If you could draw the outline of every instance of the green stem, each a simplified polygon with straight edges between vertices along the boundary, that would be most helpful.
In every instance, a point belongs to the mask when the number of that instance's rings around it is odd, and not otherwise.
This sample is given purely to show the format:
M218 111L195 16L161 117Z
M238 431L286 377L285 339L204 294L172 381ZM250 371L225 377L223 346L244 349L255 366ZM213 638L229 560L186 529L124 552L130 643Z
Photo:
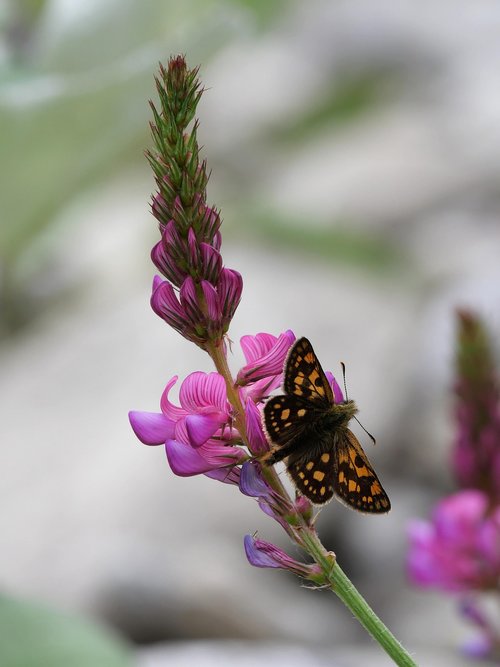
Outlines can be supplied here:
M227 361L222 345L217 345L214 343L207 343L206 349L213 361L217 371L225 380L228 400L234 408L235 416L235 423L244 443L250 451L249 443L246 428L244 409ZM288 496L276 472L273 467L264 467L263 472L266 479L273 489L284 498ZM293 538L301 545L301 539L299 533L294 533Z
M358 620L394 661L399 667L417 667L416 663L366 602L328 551L324 547L316 533L309 525L304 523L299 527L290 526L287 531L291 538L306 550L322 568L324 574L332 589ZM235 423L244 443L248 448L244 410L227 361L222 345L207 344L206 348L214 363L217 370L225 379L228 399L235 411ZM281 494L283 498L288 496L278 476L273 468L264 467L263 473L271 486Z
M351 611L357 619L387 653L399 667L418 667L416 663L405 649L375 613L358 591L336 561L332 565L331 554L327 552L314 531L307 530L302 537L308 551L323 569L333 591Z
M227 397L234 409L234 418L235 424L243 440L244 444L248 447L248 439L246 431L245 415L243 407L230 370L227 361L222 342L220 344L210 343L206 343L206 349L213 361L217 371L224 378L226 385Z

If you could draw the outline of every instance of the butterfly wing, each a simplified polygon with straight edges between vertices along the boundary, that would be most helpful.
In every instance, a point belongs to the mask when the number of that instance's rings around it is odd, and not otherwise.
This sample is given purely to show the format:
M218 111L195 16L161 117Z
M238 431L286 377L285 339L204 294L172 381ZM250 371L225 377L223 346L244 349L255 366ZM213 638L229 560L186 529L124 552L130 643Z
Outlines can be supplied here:
M284 389L286 394L296 396L303 400L312 402L327 409L334 401L333 392L322 368L308 339L303 337L296 341L290 352L285 366Z
M280 395L270 398L264 407L264 421L267 432L271 441L280 446L284 446L301 435L312 417L311 410L305 402L298 400L295 396Z
M391 503L365 453L355 435L349 429L345 429L336 434L335 451L335 467L333 483L334 492L341 500L351 507L361 512L370 513L387 513L391 507Z
M297 453L292 453L287 460L287 470L298 490L314 504L323 504L329 501L334 493L334 480L335 476L334 455L333 451L318 450L315 446L311 447L309 442L305 442L303 447L297 445Z

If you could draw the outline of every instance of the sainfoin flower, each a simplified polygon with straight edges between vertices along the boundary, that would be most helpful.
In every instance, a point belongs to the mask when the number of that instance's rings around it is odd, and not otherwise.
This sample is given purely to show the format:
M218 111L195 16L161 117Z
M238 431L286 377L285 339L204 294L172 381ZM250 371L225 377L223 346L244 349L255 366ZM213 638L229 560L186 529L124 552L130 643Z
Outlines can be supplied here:
M181 476L187 476L205 473L218 468L229 467L246 460L247 456L242 448L231 444L239 441L239 435L231 425L231 411L227 399L224 379L217 373L194 372L187 377L181 385L179 393L180 406L174 405L169 398L170 391L178 379L175 375L166 386L161 399L161 414L134 411L130 413L131 424L138 438L146 444L165 444L168 461L174 473ZM152 430L151 423L157 428Z
M458 312L457 322L458 328L457 374L455 385L456 436L452 453L452 464L459 484L466 488L476 488L484 490L492 503L500 503L500 385L495 367L493 350L488 333L479 318L470 312L462 310Z
M221 468L229 470L249 458L250 453L257 454L267 450L268 444L263 431L258 404L261 397L261 387L255 391L254 387L263 381L267 387L282 383L282 369L287 352L295 337L290 330L277 337L265 333L244 337L242 344L243 349L250 347L261 352L253 354L251 363L260 370L255 382L249 377L246 387L239 389L245 405L245 427L247 442L243 442L242 435L235 426L234 407L228 402L225 379L219 374L198 372L191 373L180 385L178 406L170 398L170 393L178 379L175 375L167 384L160 401L161 413L134 411L129 412L130 422L138 438L146 445L165 445L168 461L173 472L181 477L210 472ZM250 373L252 367L250 363L245 367ZM247 444L249 452L242 446Z
M288 570L304 578L309 578L314 580L322 578L322 569L317 564L304 564L292 558L281 549L273 544L250 535L246 535L244 539L244 545L246 554L249 561L253 566L263 568L278 568Z
M411 581L421 587L432 587L453 592L466 592L482 590L497 590L500 579L500 507L490 510L487 496L479 490L463 490L440 501L434 511L431 521L413 520L409 528L410 546L408 560L408 570Z
M220 345L240 301L243 284L239 272L224 267L221 254L220 215L214 207L208 206L206 188L208 180L206 161L200 158L197 140L197 122L188 130L203 90L197 77L198 69L189 70L183 57L179 56L170 60L167 68L161 67L159 76L156 80L161 106L159 111L151 101L154 118L151 128L156 150L145 152L155 175L157 191L153 197L152 212L158 222L161 237L151 251L151 260L166 280L155 279L151 301L153 311L186 338L204 349L212 345Z
M409 527L408 573L411 581L421 588L436 588L460 597L462 614L479 629L479 635L462 646L469 657L500 656L500 633L485 611L480 609L481 595L486 593L499 596L500 586L500 385L492 347L486 328L479 318L470 311L458 311L455 395L456 434L451 459L453 469L458 483L462 490L441 500L437 505L430 521L413 521Z

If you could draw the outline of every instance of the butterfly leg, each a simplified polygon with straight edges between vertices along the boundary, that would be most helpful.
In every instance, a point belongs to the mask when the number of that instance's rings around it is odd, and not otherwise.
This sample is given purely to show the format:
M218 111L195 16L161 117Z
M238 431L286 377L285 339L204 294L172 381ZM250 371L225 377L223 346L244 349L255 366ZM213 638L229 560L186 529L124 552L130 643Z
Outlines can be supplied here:
M267 465L273 465L286 458L296 450L296 444L293 440L285 445L283 445L274 447L268 452L263 455L260 460Z

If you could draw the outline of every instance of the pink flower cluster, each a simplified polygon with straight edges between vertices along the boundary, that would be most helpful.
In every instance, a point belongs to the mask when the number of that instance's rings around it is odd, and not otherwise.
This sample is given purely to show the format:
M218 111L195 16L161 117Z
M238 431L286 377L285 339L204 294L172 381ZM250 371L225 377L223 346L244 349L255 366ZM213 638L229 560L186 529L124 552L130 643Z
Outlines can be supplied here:
M500 655L500 633L478 607L480 592L500 593L500 396L498 374L495 366L493 349L486 329L478 317L467 311L459 311L457 321L458 346L455 397L456 434L451 460L458 483L462 490L441 500L436 506L430 521L414 520L409 527L409 551L407 561L409 578L416 585L423 588L435 588L464 597L461 607L463 615L481 630L479 636L463 647L469 656Z
M239 482L239 466L252 455L266 451L268 445L262 429L259 406L269 393L282 384L283 365L288 351L295 339L293 332L287 331L277 337L266 333L243 337L240 343L247 363L238 374L237 385L241 402L244 407L248 452L243 446L242 436L235 427L234 409L228 401L224 377L215 372L207 373L198 371L190 374L181 384L179 392L179 406L173 403L169 396L178 379L175 375L167 384L160 401L161 413L130 411L129 417L132 428L141 442L148 445L164 445L170 467L175 474L183 476L205 474L223 481Z
M487 496L480 490L464 490L441 500L434 510L431 522L420 520L413 520L409 526L410 550L408 561L409 573L412 581L422 587L433 587L452 592L466 592L474 590L489 590L497 588L500 580L500 507L490 508Z

